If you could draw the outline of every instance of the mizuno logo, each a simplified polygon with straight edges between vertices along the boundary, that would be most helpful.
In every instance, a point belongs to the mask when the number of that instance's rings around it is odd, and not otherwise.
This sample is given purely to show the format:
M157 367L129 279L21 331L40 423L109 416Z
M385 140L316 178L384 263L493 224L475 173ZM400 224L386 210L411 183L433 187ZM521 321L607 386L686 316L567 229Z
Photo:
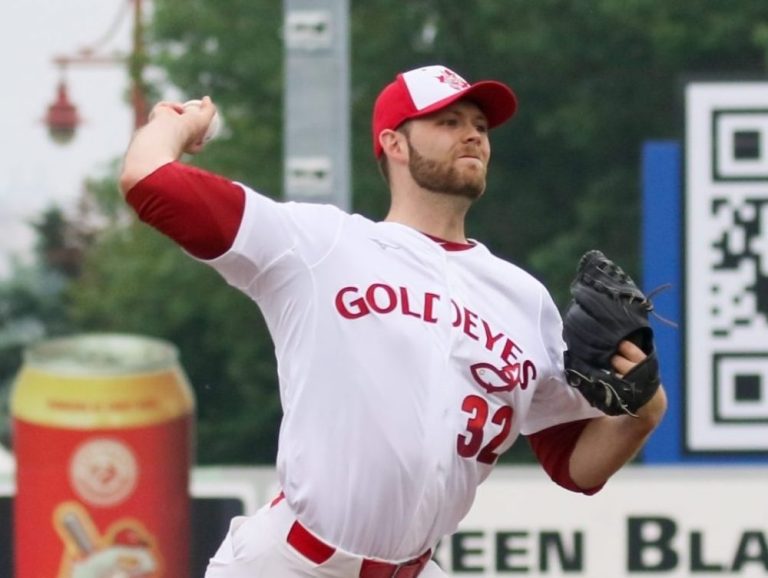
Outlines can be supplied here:
M377 244L382 250L391 249L398 249L402 248L399 245L391 243L374 238L370 238L370 240Z

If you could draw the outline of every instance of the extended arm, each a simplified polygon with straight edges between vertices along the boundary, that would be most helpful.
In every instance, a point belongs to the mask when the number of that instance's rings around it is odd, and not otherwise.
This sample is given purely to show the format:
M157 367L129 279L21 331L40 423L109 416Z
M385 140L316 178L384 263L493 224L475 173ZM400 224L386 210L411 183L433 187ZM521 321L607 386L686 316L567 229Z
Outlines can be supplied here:
M202 139L217 109L209 97L204 97L199 107L183 107L182 103L160 102L153 108L148 124L138 130L135 134L125 154L120 180L120 188L125 195L134 185L163 165L179 159L184 152L195 154L203 148Z

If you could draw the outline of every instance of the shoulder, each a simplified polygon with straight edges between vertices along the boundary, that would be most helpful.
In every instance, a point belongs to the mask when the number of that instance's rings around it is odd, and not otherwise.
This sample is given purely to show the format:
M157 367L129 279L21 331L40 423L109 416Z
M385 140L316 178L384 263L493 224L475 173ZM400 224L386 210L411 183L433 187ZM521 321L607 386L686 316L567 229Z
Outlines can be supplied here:
M342 222L350 218L350 215L333 205L275 199L254 190L248 186L241 183L235 183L245 191L245 220L257 225L264 220L277 221L282 223L287 228L294 229L299 233L311 234L319 230L338 227Z
M528 271L513 263L494 255L485 247L480 245L475 249L480 249L477 260L481 263L479 271L488 285L492 287L496 297L493 302L506 304L510 311L522 311L538 333L538 337L548 356L556 364L562 353L562 319L558 308L550 292L541 280ZM510 314L509 318L518 319L518 317Z
M470 266L476 269L477 273L485 278L487 282L497 286L501 292L514 294L519 299L531 300L541 302L543 306L554 306L551 295L545 285L534 275L522 267L491 252L486 246L474 240L476 247L467 253L471 262Z

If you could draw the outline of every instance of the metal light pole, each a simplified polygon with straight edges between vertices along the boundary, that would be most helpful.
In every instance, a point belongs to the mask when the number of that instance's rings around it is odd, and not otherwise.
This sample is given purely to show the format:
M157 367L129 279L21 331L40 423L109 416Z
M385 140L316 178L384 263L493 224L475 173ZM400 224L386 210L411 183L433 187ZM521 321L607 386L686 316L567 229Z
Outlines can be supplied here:
M346 211L350 208L349 93L348 0L283 0L285 41L284 140L284 191L286 199L335 204Z
M131 83L131 104L134 114L134 128L138 128L147 122L148 110L143 74L146 63L143 34L143 0L124 0L126 8L129 3L133 5L133 23L131 52L128 56L116 54L98 54L99 47L111 39L118 25L124 16L124 12L120 13L105 37L96 45L82 48L75 54L54 56L53 61L60 69L61 75L55 100L48 108L44 121L53 140L64 145L72 140L82 120L75 105L69 100L65 74L69 66L110 66L127 64Z
M129 64L129 74L131 82L131 98L134 115L134 130L146 124L149 112L143 76L143 72L146 64L146 57L143 34L144 30L143 21L142 0L132 0L134 5L133 26L133 41Z

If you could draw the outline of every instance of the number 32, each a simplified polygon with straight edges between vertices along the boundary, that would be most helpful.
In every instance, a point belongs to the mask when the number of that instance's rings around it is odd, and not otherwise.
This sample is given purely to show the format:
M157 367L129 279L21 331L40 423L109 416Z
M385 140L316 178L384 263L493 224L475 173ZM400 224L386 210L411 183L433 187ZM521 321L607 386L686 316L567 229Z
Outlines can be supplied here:
M501 427L500 431L483 447L484 428L488 420L489 408L487 401L482 397L475 395L468 395L462 403L462 411L470 415L467 421L466 432L458 435L457 440L457 450L459 455L466 458L477 456L478 461L485 464L492 464L498 459L499 454L495 452L508 436L512 425L513 410L511 406L503 406L496 410L491 419L491 423Z

